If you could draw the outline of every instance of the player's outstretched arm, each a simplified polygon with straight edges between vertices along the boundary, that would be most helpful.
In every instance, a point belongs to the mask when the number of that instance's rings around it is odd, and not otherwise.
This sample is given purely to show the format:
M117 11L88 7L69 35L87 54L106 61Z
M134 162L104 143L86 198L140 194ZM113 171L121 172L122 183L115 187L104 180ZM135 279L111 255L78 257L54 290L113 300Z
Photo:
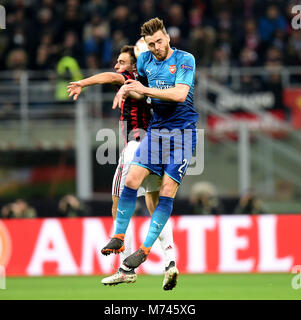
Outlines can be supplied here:
M176 87L165 89L150 88L145 86L144 86L138 81L132 80L130 79L125 82L126 85L128 85L128 90L130 90L142 95L166 101L180 102L184 102L185 101L188 94L190 88L188 85L179 83L174 86Z
M69 94L69 98L73 96L73 100L77 100L78 96L81 92L82 88L93 85L100 84L106 84L104 83L112 84L123 85L125 81L124 77L120 74L112 72L107 72L103 73L100 73L91 77L83 79L79 81L74 82L70 82L68 86L67 85L67 90Z

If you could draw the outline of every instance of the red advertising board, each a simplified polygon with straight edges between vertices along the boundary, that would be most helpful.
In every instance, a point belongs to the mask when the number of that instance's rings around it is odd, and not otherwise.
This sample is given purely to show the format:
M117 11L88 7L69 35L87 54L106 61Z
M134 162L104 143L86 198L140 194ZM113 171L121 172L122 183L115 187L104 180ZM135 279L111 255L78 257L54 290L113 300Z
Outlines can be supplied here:
M283 128L283 124L285 120L285 116L283 110L274 110L270 111L263 112L260 116L252 113L242 112L235 112L228 114L226 118L214 115L209 115L207 118L207 122L210 129L211 140L212 139L216 141L220 140L224 138L230 139L237 140L238 136L238 132L242 121L246 124L250 132L255 131L263 131L270 134L272 137L281 139L286 137L287 131Z
M290 272L293 266L301 264L301 252L300 248L301 238L301 215L260 215L256 216L242 215L228 216L177 216L171 218L177 259L177 265L181 273L212 273L235 272ZM106 274L113 273L118 266L119 255L102 256L99 251L107 242L112 235L113 229L112 218L106 218L20 219L0 220L0 265L5 266L7 276ZM160 245L156 242L147 260L137 269L138 273L157 274L162 274L164 267L163 255ZM149 227L149 218L141 217L134 217L133 222L133 250L136 250L144 239Z

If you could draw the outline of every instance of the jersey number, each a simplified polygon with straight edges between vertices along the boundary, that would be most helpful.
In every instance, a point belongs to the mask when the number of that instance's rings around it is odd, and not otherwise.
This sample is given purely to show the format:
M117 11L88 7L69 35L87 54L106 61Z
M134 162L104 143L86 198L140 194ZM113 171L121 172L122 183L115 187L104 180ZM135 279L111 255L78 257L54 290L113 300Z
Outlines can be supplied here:
M187 167L188 162L187 159L183 159L183 164L179 167L178 171L181 178L182 179L184 174L185 174ZM185 166L186 168L183 170L183 169Z

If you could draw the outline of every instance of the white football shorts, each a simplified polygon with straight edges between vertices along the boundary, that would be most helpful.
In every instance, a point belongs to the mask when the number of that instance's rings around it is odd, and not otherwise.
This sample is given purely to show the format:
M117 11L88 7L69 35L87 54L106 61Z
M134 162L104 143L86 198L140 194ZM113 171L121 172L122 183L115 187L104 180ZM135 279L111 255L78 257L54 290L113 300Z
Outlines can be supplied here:
M115 196L120 197L121 194L124 187L126 177L129 171L130 166L140 142L134 141L129 141L127 145L123 149L118 162L118 165L115 172L112 185L112 195ZM152 192L159 191L161 184L163 178L155 174L150 174L143 182L139 188L137 193L137 197L144 196L146 192Z

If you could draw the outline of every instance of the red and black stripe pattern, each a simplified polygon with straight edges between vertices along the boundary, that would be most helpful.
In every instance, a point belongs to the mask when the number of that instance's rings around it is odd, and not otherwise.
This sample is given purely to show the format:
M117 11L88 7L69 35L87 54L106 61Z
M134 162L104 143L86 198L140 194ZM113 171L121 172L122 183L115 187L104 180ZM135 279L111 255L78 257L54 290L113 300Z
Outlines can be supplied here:
M144 132L146 132L148 126L151 118L151 111L150 104L147 104L145 100L136 100L131 98L127 98L124 103L121 109L120 121L126 121L127 126L126 127L122 125L122 133L124 138L126 142L133 140L140 141L143 137ZM130 72L126 71L122 73L122 74L126 80L131 79L136 80L135 75Z
M113 183L114 184L113 191L113 195L119 197L120 197L121 193L121 189L120 191L122 177L124 166L124 154L125 150L124 148L121 157L121 161L118 165L117 169L117 173L114 178Z

